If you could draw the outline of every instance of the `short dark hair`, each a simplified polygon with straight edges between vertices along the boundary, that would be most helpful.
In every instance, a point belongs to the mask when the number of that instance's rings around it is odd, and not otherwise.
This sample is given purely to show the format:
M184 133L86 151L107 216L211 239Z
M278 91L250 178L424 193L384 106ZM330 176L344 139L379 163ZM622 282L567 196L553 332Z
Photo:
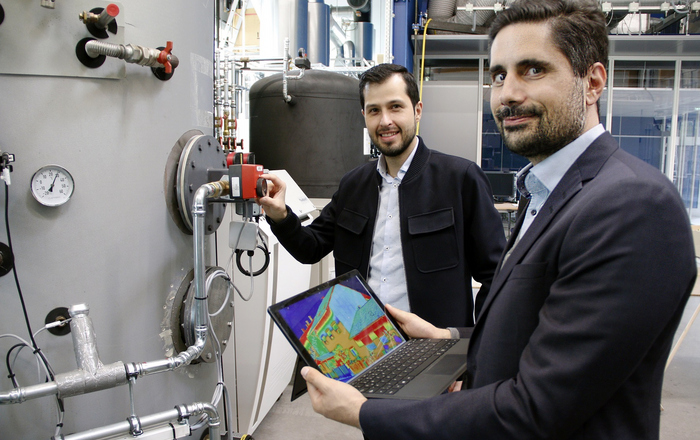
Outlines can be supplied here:
M503 12L498 14L494 20L489 31L489 42L492 43L498 33L508 25L519 23L530 23L549 22L551 27L551 37L554 43L570 62L575 75L581 78L586 76L590 67L595 63L600 61L607 70L608 56L608 34L605 17L600 8L597 1L591 0L516 0Z
M400 75L403 79L406 86L406 92L412 103L414 108L420 100L418 88L414 76L403 66L396 64L379 64L361 73L359 87L361 107L364 110L365 101L364 92L366 84L382 84L392 76L396 74Z

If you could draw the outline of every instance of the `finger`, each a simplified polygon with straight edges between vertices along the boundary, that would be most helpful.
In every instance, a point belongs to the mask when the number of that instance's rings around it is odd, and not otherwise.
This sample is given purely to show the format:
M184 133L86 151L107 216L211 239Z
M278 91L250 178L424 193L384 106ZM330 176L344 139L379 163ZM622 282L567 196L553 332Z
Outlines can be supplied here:
M411 314L402 310L387 304L386 307L387 311L396 319L399 324L403 326L403 325L407 320L410 315Z
M310 397L312 401L312 405L315 409L319 405L319 401L323 394L317 385L318 378L316 374L322 375L317 371L310 367L303 367L301 371L301 375L305 380L307 385L307 389Z
M320 372L310 367L306 366L302 368L301 373L302 377L306 380L307 384L311 384L318 388L319 386L319 382L322 378L326 378Z
M279 187L282 188L284 184L284 181L278 176L274 174L269 173L265 173L260 176L262 178L270 181L275 187Z

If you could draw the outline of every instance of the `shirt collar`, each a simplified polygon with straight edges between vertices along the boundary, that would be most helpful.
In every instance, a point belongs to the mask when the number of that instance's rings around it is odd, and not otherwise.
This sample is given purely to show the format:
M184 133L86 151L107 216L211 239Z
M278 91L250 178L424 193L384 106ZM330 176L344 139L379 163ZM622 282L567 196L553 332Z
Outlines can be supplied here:
M403 164L397 174L396 178L400 181L402 180L409 168L418 148L420 142L420 138L416 137L416 144L413 150L409 156ZM394 178L388 174L386 164L386 158L382 154L377 162L377 170L381 176L385 181L390 183L394 181Z
M518 176L524 172L531 171L544 186L551 192L556 186L571 166L578 158L605 130L601 123L584 133L575 140L534 166L530 164L519 173Z

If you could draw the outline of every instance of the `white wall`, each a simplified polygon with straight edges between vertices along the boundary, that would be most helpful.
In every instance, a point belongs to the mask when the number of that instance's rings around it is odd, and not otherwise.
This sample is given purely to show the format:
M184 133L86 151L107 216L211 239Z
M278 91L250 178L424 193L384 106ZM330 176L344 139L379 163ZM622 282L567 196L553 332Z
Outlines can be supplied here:
M477 145L479 133L477 124L480 118L478 105L479 89L478 84L465 81L425 81L423 85L423 113L420 123L420 135L430 148L472 160L481 166Z

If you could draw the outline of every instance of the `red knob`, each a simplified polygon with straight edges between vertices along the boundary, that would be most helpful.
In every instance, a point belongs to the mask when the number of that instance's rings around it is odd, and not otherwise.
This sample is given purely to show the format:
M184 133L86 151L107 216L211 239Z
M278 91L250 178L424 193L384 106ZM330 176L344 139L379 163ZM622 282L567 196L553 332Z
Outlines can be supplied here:
M168 57L172 51L173 45L172 41L167 41L165 49L161 51L157 59L158 62L164 65L166 75L172 73L172 65L169 60Z

